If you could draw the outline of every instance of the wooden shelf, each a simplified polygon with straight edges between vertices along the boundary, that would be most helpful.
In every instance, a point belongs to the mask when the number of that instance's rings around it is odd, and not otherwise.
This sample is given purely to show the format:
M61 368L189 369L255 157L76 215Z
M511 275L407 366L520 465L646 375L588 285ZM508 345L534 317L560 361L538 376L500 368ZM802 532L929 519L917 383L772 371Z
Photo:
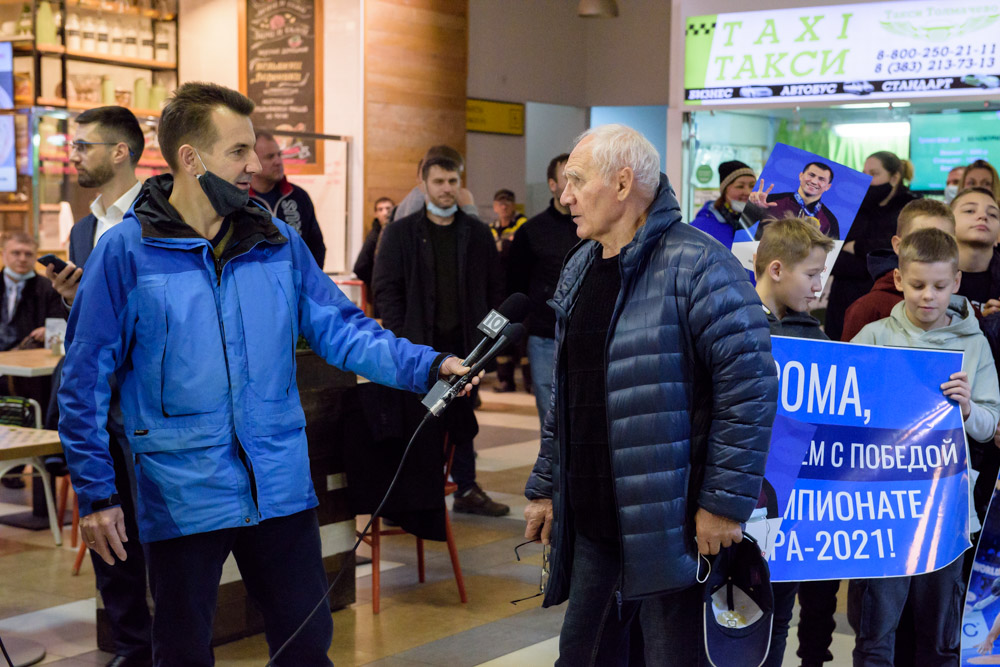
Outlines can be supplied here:
M28 40L15 42L13 47L16 53L28 53L35 51L45 54L61 55L66 52L65 46L59 45L40 43L35 43L33 39L29 38Z
M68 101L64 98L56 98L38 97L35 101L37 106L66 107Z
M60 210L60 204L40 204L39 207L40 212L49 213L58 213Z
M74 101L69 101L67 105L68 109L83 111L98 107L107 106L102 103ZM141 109L129 107L129 110L138 117L153 117L158 118L161 114L160 110L148 109Z
M164 21L171 21L176 19L176 14L172 14L162 13L153 9L141 9L137 7L126 7L122 8L118 3L102 2L98 0L66 0L67 7L77 7L85 10L109 12L122 15L139 16L152 19Z
M26 203L21 204L0 204L0 213L26 213L30 211L30 206Z
M168 63L161 61L136 58L130 58L122 56L114 56L103 54L98 55L83 51L67 50L65 52L68 59L84 62L89 62L119 66L160 71L175 71L177 67L176 63Z

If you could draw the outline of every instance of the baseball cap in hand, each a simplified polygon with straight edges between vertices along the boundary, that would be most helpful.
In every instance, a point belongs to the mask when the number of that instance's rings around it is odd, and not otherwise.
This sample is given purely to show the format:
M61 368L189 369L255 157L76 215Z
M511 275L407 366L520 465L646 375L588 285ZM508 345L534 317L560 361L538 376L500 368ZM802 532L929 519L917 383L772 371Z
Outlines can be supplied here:
M756 541L745 533L742 541L720 551L713 561L704 591L704 632L706 652L712 667L759 667L766 659L770 645L773 611L773 597L767 563Z

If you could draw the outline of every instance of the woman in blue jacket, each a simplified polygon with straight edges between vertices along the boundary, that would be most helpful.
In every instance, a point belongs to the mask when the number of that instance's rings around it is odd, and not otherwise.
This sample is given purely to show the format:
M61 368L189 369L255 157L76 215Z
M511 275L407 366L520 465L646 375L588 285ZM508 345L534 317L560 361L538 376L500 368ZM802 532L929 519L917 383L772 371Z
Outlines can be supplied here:
M740 216L756 181L756 175L748 165L736 160L721 163L718 168L720 184L720 196L714 201L707 202L698 213L691 224L696 228L706 232L731 250L734 239L735 231L743 227L740 222Z

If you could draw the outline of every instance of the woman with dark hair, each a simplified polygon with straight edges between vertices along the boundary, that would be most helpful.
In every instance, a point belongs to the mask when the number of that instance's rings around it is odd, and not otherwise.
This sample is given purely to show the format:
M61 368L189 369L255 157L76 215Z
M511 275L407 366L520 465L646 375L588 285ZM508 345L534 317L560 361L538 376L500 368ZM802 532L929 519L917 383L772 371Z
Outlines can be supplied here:
M870 252L891 248L891 239L896 231L898 215L905 205L918 197L908 190L907 183L913 178L913 165L888 151L879 151L866 158L863 170L873 178L832 271L833 278L825 322L825 331L832 340L840 340L846 311L853 302L870 291L873 281L868 268L867 259Z
M756 176L752 168L742 162L733 160L721 163L718 168L720 184L720 196L714 201L707 202L691 222L692 226L711 235L728 248L732 248L736 230L741 229L740 217L756 181Z

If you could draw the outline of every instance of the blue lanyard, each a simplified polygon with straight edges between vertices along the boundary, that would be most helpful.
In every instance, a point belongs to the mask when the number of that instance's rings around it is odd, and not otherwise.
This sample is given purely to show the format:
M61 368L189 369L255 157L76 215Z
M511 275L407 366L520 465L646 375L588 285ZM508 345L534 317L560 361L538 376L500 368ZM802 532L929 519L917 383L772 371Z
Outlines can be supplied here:
M799 204L801 211L799 212L811 217L818 217L822 207L821 201L817 200L814 205L814 210L810 211L807 205L797 191L794 194L795 201Z

